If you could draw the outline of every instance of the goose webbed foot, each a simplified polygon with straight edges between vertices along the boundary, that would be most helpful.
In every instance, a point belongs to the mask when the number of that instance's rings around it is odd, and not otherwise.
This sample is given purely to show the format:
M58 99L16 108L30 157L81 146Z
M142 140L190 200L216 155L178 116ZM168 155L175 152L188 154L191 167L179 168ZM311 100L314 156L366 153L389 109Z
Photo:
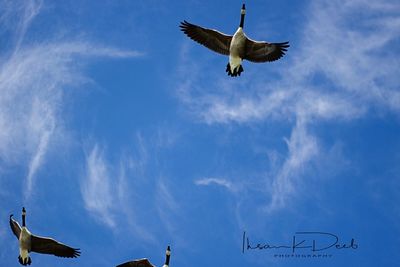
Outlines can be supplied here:
M32 262L30 257L24 259L20 256L18 256L18 260L20 264L24 266L31 265Z
M239 65L239 66L234 68L232 73L230 65L228 62L226 69L227 74L232 77L236 77L241 75L241 74L244 70L242 66L243 65Z

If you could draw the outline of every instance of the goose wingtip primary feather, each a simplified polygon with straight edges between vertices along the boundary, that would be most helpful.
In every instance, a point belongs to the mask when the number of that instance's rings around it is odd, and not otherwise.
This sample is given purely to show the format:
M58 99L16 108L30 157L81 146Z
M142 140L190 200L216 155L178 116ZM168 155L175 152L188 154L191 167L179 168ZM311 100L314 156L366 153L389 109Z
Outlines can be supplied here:
M77 250L72 253L74 254L68 255L55 255L55 256L63 258L77 258L81 256L81 252Z
M189 22L185 20L181 21L179 26L181 31L182 31L189 36L187 32L192 28L197 27L196 25Z
M59 256L59 257L68 258L76 258L80 256L81 256L81 252L80 248L71 248L72 252L68 255Z

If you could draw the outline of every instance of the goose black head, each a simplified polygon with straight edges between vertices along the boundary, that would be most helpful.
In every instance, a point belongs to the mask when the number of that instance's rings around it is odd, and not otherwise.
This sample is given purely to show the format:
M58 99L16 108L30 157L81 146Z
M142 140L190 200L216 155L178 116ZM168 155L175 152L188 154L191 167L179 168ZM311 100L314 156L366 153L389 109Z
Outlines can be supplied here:
M167 267L169 266L170 258L171 253L170 246L168 246L166 252L166 259L165 263L163 267Z
M245 10L245 4L243 4L241 10L241 16L240 25L239 27L243 28L244 24L244 20L245 14L246 13Z
M25 221L26 211L24 207L22 209L22 226L25 227L26 225L25 226Z

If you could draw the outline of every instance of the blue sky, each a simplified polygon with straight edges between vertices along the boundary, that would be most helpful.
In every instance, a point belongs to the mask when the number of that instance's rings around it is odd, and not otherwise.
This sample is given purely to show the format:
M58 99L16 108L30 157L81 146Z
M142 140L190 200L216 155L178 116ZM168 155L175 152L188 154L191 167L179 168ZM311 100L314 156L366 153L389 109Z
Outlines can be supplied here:
M248 1L244 31L253 39L274 42L291 41L287 55L277 62L262 64L245 62L242 77L228 77L224 71L228 58L218 55L195 43L179 31L179 22L183 20L233 34L239 24L241 1L79 1L0 1L0 219L0 266L19 266L17 241L9 229L8 216L12 213L20 221L22 205L27 208L27 224L32 233L51 237L82 250L81 258L71 260L36 254L32 255L33 266L113 266L128 260L145 257L158 267L163 264L166 245L172 245L171 266L395 266L398 262L400 204L400 75L400 4L396 1L364 0L342 1ZM252 243L285 244L298 232L323 232L336 234L344 244L355 238L358 249L325 250L332 257L319 259L279 258L274 254L285 254L288 250L241 250L244 230ZM311 254L305 248L297 254ZM317 242L324 242L323 236L317 236Z

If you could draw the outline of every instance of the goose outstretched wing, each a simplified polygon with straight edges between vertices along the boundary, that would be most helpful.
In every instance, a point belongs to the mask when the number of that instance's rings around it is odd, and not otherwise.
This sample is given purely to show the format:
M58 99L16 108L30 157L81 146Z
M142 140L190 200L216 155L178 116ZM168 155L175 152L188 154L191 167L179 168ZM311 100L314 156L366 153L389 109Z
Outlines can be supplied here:
M155 266L151 264L148 260L149 259L143 258L145 259L141 259L128 262L121 264L115 267L155 267Z
M17 238L18 240L20 235L21 229L21 228L18 222L13 219L12 216L13 216L11 213L9 220L10 226L12 230L12 231Z
M246 52L244 58L245 59L250 61L259 63L260 62L267 62L274 61L280 59L284 55L287 50L289 46L289 42L276 43L260 42L248 39L246 41Z
M43 237L32 235L31 238L31 251L34 252L45 254L51 254L60 257L74 258L78 257L81 253L79 249L72 248L55 240L51 238Z
M190 23L186 21L182 21L180 26L181 30L190 38L195 41L216 52L225 55L229 55L230 44L232 39L232 36L224 34L218 31L211 29L204 28Z

